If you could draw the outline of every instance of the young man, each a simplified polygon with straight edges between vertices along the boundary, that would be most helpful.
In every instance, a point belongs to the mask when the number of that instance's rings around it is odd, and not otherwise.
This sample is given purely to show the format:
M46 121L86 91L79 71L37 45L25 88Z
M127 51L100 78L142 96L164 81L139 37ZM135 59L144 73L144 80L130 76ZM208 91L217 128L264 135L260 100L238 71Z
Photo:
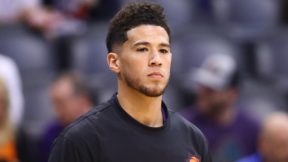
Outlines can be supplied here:
M167 109L165 105L162 101L162 95L167 85L170 74L170 68L172 55L170 49L170 30L166 23L162 7L158 5L149 3L133 3L120 10L112 20L106 42L108 50L107 60L110 70L117 74L118 88L118 93L113 96L109 101L95 108L68 127L58 138L55 143L50 157L49 162L158 162L210 162L207 145L201 132L194 126L175 113Z

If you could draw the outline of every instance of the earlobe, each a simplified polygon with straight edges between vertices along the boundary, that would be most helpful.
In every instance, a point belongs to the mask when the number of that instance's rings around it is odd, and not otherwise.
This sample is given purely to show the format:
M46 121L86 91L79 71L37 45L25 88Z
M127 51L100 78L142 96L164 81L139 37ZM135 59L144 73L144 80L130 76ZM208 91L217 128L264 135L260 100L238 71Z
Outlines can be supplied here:
M111 52L109 54L108 52L107 58L107 62L110 70L115 73L119 73L120 71L119 61L119 57L118 54Z

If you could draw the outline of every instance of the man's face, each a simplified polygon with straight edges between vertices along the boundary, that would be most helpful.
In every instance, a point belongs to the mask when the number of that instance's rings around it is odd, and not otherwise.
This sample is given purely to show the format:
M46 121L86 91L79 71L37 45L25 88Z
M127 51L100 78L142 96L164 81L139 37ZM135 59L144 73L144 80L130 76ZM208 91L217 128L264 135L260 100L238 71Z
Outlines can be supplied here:
M79 96L75 93L72 85L69 80L63 79L58 81L53 85L53 86L50 92L50 96L53 104L54 106L54 110L56 114L57 119L64 125L70 124L72 122L81 115L83 114L83 108L82 108L79 100Z
M209 115L214 116L223 112L223 111L230 102L231 98L231 91L230 89L218 91L204 86L200 86L197 93L197 102L198 108L200 112Z
M162 95L167 85L170 75L170 69L172 56L171 55L169 40L169 37L167 33L163 28L159 26L149 25L143 25L133 28L127 32L128 39L122 46L119 53L119 58L120 68L119 73L120 81L124 82L127 86L138 91L143 94L150 97L156 97Z
M260 148L262 153L264 157L267 162L288 162L288 126L285 122L286 126L281 129L282 128L273 131L275 132L270 133L268 137L267 135L262 143L263 146L265 147Z

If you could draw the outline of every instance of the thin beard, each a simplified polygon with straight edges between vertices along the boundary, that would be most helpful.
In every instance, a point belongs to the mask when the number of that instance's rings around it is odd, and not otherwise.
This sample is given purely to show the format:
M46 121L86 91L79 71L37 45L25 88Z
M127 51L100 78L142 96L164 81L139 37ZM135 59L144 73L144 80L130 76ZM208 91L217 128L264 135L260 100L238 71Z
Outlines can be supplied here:
M138 87L136 84L132 84L135 82L131 80L130 81L129 77L125 77L124 75L123 79L129 87L130 87L145 95L149 97L158 97L164 94L165 90L166 90L167 84L165 86L161 92L157 93L153 93L149 91L149 89L144 86L139 85Z

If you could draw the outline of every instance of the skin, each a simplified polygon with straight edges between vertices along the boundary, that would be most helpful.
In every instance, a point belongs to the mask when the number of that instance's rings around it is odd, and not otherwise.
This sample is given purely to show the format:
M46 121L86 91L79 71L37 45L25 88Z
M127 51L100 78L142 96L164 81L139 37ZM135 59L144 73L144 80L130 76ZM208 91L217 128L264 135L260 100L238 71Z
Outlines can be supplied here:
M172 55L170 50L169 37L165 29L159 26L151 25L141 25L127 31L128 40L118 47L116 52L112 52L107 55L107 60L110 70L117 74L118 88L118 99L120 104L127 113L140 123L152 127L160 127L163 125L163 121L161 109L162 95L167 85L170 75L170 71Z
M260 133L259 144L259 151L260 153L263 157L263 161L266 162L287 162L288 160L288 115L284 113L276 113L272 115L264 122L261 134Z
M202 113L203 114L207 115L216 122L222 125L226 125L230 123L234 118L235 112L233 107L237 97L237 93L236 89L232 88L230 88L222 90L214 90L210 88L204 86L200 86L198 90L197 97L197 105L198 111Z
M80 94L76 94L71 82L66 78L62 78L54 83L50 91L50 97L54 106L54 111L58 120L64 125L64 126L69 124L75 120L77 118L88 111L89 111L92 106L92 104L87 97L84 96Z

